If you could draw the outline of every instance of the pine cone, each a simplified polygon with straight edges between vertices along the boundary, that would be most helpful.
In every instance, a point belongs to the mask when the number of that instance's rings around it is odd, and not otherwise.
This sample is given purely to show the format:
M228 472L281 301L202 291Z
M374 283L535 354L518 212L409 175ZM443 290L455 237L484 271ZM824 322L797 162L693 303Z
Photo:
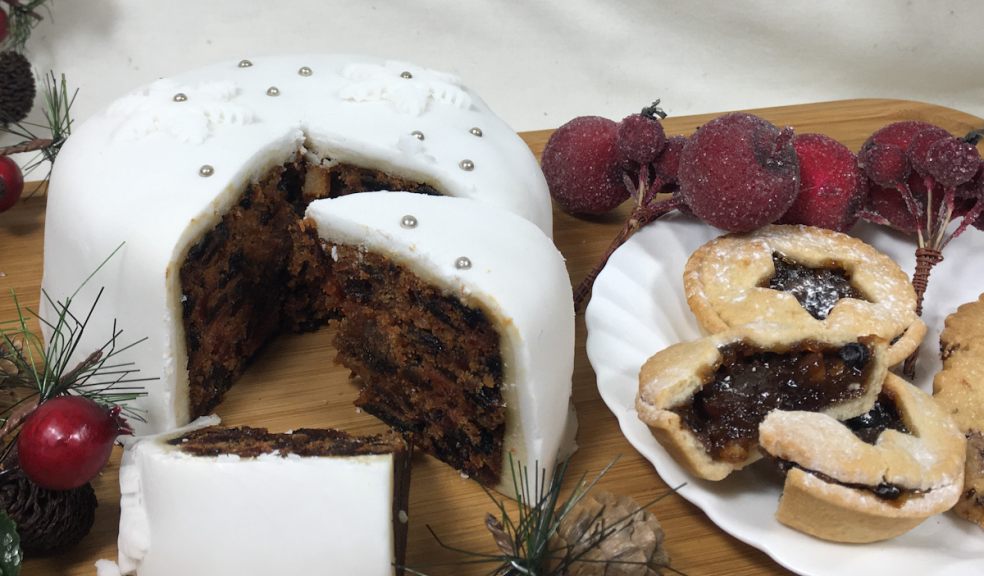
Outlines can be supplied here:
M552 544L551 549L561 549L554 557L579 557L580 561L575 561L562 573L566 576L658 576L662 574L661 568L669 565L669 558L663 546L664 534L662 528L654 515L644 510L631 498L604 491L594 491L585 496L565 517L560 524L556 540ZM615 528L607 537L600 538L601 531Z
M30 62L21 54L14 51L0 52L0 124L4 125L24 119L32 109L36 92L35 78Z
M39 487L18 471L12 471L0 480L0 505L16 523L21 540L21 546L25 553L31 555L43 555L75 545L89 532L94 522L97 502L93 488L88 484L72 490L54 491Z

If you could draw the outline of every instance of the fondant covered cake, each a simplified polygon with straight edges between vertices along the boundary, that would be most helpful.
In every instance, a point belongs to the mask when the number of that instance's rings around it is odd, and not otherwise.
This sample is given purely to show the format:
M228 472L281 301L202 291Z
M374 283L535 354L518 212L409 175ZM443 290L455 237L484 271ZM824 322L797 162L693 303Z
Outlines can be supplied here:
M301 228L300 217L310 200L376 189L395 189L468 198L528 220L549 237L551 229L550 201L542 175L528 146L455 77L406 64L361 57L303 55L227 62L159 81L127 95L77 129L61 151L48 191L43 288L53 299L65 298L122 243L122 248L73 300L78 309L87 309L101 286L106 289L78 350L83 355L105 343L118 318L126 339L148 338L117 358L141 369L141 376L154 378L137 407L147 410L147 425L137 424L138 433L171 429L212 410L255 352L281 329L307 329L323 324L334 309L319 297L325 278L318 240ZM500 226L491 237L478 237L469 225L459 236L446 236L446 245L464 253L470 243L502 246L513 230ZM569 381L570 369L562 362L552 368ZM533 343L540 334L520 332L517 337ZM50 315L53 309L43 300L41 314ZM514 257L525 259L525 245ZM561 318L565 331L571 318Z
M407 517L406 506L409 471L405 447L397 435L356 437L332 430L298 430L277 435L262 429L209 426L144 437L127 446L120 471L121 491L121 518L119 544L119 570L124 574L172 576L179 574L357 574L369 576L393 576L405 550ZM216 418L201 421L201 425L216 424Z
M331 259L329 289L341 315L336 342L340 360L358 376L363 386L357 403L390 425L411 435L417 445L487 485L511 484L508 459L531 470L552 469L558 450L568 449L573 440L574 422L569 403L573 365L574 321L571 288L562 256L537 227L516 215L469 200L393 192L375 192L312 202L305 222L314 225Z

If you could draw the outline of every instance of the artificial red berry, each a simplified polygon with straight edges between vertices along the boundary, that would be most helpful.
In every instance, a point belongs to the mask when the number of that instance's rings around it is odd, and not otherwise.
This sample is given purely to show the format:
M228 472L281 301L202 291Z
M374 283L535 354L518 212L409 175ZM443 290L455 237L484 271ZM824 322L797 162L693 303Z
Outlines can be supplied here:
M879 186L887 188L895 188L898 184L906 181L911 171L911 167L906 153L904 149L894 144L885 144L874 143L861 149L858 156L858 164L870 180Z
M620 159L638 164L649 164L653 162L662 150L666 143L665 133L660 121L656 118L640 114L633 114L626 117L617 125L617 143Z
M624 184L617 148L617 124L611 120L595 116L576 117L558 128L551 136L544 149L541 164L551 195L564 211L577 215L602 214L615 208L630 196Z
M108 409L92 400L81 396L60 396L42 403L26 419L19 434L17 447L20 467L31 480L40 486L52 490L67 490L82 486L96 476L109 459L113 443L118 435L132 433L119 413L119 407Z
M944 139L952 138L952 136L945 130L936 126L930 126L914 135L910 141L906 151L913 169L921 175L929 175L929 162L928 153L930 148L938 141Z
M680 159L685 144L688 139L684 136L673 136L666 140L666 143L654 164L654 170L655 174L664 180L664 189L670 185L676 185L678 182L678 178Z
M858 167L855 155L845 146L833 139L821 134L802 134L795 137L793 143L799 161L800 191L790 209L779 219L779 223L790 224L802 224L826 228L846 233L857 221L859 210L863 205L867 190L867 185Z
M680 160L679 179L681 196L695 216L708 223L727 231L748 231L775 221L789 209L799 191L798 162L792 142L793 133L791 128L780 129L760 117L744 113L732 113L717 118L702 126L685 144Z
M21 196L24 186L23 175L18 164L7 156L0 156L0 212L4 212L13 206Z
M9 24L8 17L5 11L0 10L0 43L3 43L6 39L9 33Z
M867 209L887 220L890 226L903 232L914 234L916 230L917 219L909 210L900 192L893 188L872 186L868 194Z
M918 133L927 129L934 129L943 130L934 125L920 121L901 121L888 124L872 134L862 146L862 150L870 145L874 143L881 144L891 144L899 147L904 150L907 149L914 136Z
M946 187L955 187L970 181L977 173L981 165L981 156L975 146L959 138L949 136L938 140L929 147L926 153L926 170L937 182Z

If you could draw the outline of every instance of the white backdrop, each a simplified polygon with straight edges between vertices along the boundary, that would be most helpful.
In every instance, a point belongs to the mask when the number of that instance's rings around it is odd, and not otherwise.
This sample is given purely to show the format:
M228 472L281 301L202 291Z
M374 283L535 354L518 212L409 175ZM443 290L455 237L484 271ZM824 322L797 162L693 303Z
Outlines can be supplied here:
M909 1L739 2L636 0L500 0L483 2L464 0L282 0L50 0L51 10L28 44L28 56L39 71L63 72L80 91L74 115L80 121L123 93L149 81L210 62L262 54L306 51L365 53L405 60L458 74L518 131L554 127L577 115L596 114L618 119L660 96L665 110L674 115L857 97L894 97L935 102L984 116L984 2L969 0L950 2Z

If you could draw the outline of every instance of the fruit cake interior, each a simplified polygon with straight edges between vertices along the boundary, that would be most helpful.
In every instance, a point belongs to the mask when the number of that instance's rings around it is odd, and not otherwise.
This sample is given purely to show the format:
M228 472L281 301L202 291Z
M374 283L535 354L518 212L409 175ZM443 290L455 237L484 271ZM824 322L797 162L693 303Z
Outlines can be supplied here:
M410 434L421 448L488 485L499 481L506 410L501 398L502 367L499 336L480 307L465 303L426 282L405 267L354 246L325 246L313 227L301 219L311 200L374 190L403 190L432 195L441 193L433 186L350 165L310 165L300 160L280 166L250 184L233 207L189 251L180 274L189 385L189 409L192 419L209 413L265 344L283 330L314 330L333 319L339 321L336 341L338 360L359 377L363 386L357 404L402 432Z

